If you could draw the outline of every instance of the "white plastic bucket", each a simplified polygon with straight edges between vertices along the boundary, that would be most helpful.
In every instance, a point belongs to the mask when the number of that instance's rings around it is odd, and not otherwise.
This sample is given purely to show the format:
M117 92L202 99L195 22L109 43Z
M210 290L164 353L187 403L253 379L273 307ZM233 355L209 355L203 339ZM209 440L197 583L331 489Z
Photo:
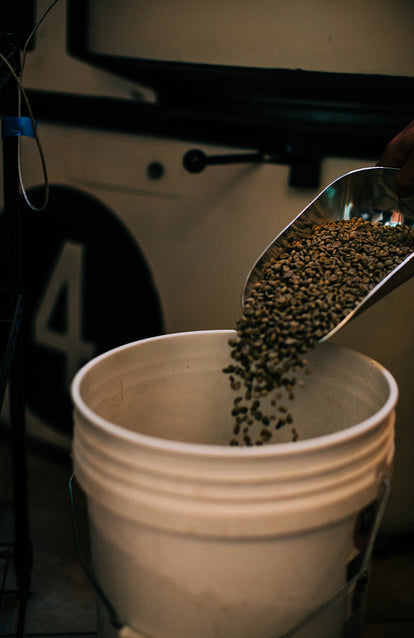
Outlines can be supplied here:
M394 378L380 365L362 354L327 343L317 347L308 357L312 372L290 405L300 440L292 443L289 430L280 433L285 442L253 447L230 447L233 392L222 369L230 362L228 342L234 331L207 331L166 335L129 344L97 357L79 371L72 384L75 419L73 451L74 474L87 496L93 564L96 579L111 602L124 629L120 634L161 638L271 638L286 635L311 638L338 638L345 635L351 616L349 597L342 597L298 631L288 633L310 613L341 590L360 564L373 526L366 521L381 496L383 480L390 477L394 448L394 413L398 392ZM116 636L105 612L100 613L100 636Z

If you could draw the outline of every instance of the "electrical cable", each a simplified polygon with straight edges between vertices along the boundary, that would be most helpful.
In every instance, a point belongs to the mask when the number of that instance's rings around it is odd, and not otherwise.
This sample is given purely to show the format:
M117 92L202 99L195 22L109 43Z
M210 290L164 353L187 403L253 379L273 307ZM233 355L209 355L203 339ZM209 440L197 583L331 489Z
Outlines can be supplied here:
M16 82L19 89L18 116L21 117L21 98L22 96L32 125L34 137L38 148L41 162L44 181L44 198L43 202L40 206L36 206L30 201L24 186L21 169L21 136L19 136L18 145L18 172L20 188L25 201L29 208L37 212L44 211L48 205L49 197L49 182L45 157L33 114L29 99L22 84L23 74L26 58L28 45L33 37L48 14L59 0L54 0L44 12L34 27L27 39L22 50L21 56L20 73L18 75L13 67L4 55L0 51L0 59L5 63Z
M22 77L26 59L28 45L29 45L31 40L48 14L59 0L54 0L44 12L34 27L32 31L26 40L26 41L22 50L21 63L21 71L20 76Z
M21 171L21 139L18 140L18 170L20 186L23 196L28 206L33 210L39 212L43 211L47 207L49 196L49 186L46 162L41 142L37 131L36 124L31 107L30 102L17 74L12 66L4 55L0 51L0 58L6 65L17 83L20 93L23 97L27 110L30 119L32 124L33 132L38 148L41 161L44 179L45 193L43 204L38 207L32 204L29 199L23 183ZM19 104L19 118L21 110Z

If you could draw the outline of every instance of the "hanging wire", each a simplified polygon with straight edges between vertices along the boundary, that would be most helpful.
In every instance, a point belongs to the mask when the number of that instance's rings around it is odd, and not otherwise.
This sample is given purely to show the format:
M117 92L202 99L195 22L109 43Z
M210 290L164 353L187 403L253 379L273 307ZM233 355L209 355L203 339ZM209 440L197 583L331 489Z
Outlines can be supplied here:
M18 172L20 189L27 205L33 210L37 212L44 211L48 205L49 197L49 182L45 157L33 114L29 99L22 84L24 67L26 62L27 50L31 40L46 17L59 0L54 0L44 12L36 24L26 41L22 50L21 58L20 71L19 76L13 67L4 55L0 51L0 58L6 65L16 82L19 89L18 108L18 116L21 117L21 98L23 98L32 126L34 136L38 149L40 157L44 181L44 198L43 203L39 206L35 206L29 199L23 181L21 167L21 136L19 136L18 143Z
M48 14L59 0L54 0L50 5L45 11L34 27L32 31L28 37L25 43L22 51L21 60L21 70L20 77L22 78L24 68L26 60L27 50L31 40Z
M46 163L44 154L40 139L36 128L36 124L34 118L29 100L18 76L12 66L4 55L0 52L0 57L6 65L13 76L19 88L20 93L23 97L33 129L33 133L37 144L41 161L44 179L45 195L43 204L39 207L37 207L31 203L26 192L22 179L21 168L21 139L18 140L18 168L20 187L24 198L26 202L31 209L39 212L45 210L48 203L49 193L49 187ZM19 107L19 118L21 112L20 105Z

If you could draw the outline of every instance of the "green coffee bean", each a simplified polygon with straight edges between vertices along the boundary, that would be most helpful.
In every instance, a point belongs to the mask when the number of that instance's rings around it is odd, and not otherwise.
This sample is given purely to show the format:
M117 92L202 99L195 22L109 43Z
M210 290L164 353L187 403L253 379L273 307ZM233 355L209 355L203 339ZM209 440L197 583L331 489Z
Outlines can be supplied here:
M361 218L354 218L321 224L302 230L295 230L291 237L287 237L263 269L263 276L254 286L236 326L237 337L230 340L231 356L235 362L224 370L230 377L230 386L239 393L232 412L237 424L230 445L253 445L252 435L256 438L255 445L270 441L269 426L272 421L276 430L293 421L293 417L280 401L284 395L290 400L294 399L295 376L302 370L307 374L312 373L304 354L312 348L349 313L384 276L414 251L414 230L405 225L393 226L372 223ZM265 398L270 395L268 414L259 409L260 400ZM292 427L292 439L297 440L299 433ZM240 422L248 422L247 430L241 431ZM250 433L255 427L259 428L257 436ZM297 382L300 389L304 382L302 378Z

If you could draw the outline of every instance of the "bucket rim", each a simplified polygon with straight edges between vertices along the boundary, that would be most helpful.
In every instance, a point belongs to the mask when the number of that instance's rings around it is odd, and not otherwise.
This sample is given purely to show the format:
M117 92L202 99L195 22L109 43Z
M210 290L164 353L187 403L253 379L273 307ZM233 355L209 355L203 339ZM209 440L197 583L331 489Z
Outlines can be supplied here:
M81 385L84 378L95 365L121 351L146 343L164 340L204 335L235 335L235 329L215 329L174 332L146 338L127 343L111 349L93 358L78 370L70 384L70 393L75 412L77 411L88 421L107 433L113 435L127 443L136 443L148 449L155 449L161 452L175 452L185 456L203 456L233 459L237 460L245 456L252 459L299 454L304 454L316 449L335 447L363 434L381 422L395 409L399 394L398 384L387 368L369 356L350 348L328 342L319 345L339 350L351 352L367 361L380 372L385 379L389 390L388 397L379 410L369 417L352 426L336 432L303 440L271 443L261 446L236 446L188 442L155 437L130 430L100 416L89 407L83 399L81 393Z

